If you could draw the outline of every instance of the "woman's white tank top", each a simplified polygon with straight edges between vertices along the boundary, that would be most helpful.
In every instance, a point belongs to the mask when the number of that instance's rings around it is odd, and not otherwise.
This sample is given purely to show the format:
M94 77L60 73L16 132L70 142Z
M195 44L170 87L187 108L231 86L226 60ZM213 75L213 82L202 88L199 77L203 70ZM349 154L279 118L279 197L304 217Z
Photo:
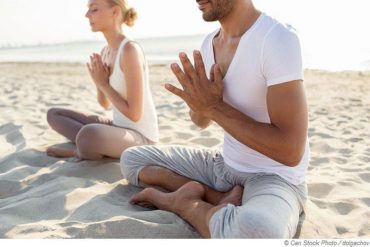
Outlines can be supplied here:
M159 138L158 121L154 103L153 102L152 96L149 83L149 76L147 63L145 62L144 80L143 91L143 111L141 119L137 122L134 122L128 118L117 109L114 105L112 106L113 116L113 124L117 126L134 130L140 133L144 136L150 140L154 142L158 142ZM122 70L120 64L120 59L124 51L124 46L131 40L124 38L120 45L115 59L113 71L109 79L109 82L113 89L119 93L126 101L127 99L127 88L125 78Z

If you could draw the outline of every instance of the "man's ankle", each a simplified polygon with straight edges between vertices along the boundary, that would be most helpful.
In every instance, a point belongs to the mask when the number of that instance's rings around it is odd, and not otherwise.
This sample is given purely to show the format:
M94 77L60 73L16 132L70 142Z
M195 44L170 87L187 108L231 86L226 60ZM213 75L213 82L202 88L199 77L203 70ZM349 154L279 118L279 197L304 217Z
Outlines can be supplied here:
M220 192L210 188L211 187L205 186L204 185L205 191L205 201L213 205L218 205L222 198L224 194L223 192Z

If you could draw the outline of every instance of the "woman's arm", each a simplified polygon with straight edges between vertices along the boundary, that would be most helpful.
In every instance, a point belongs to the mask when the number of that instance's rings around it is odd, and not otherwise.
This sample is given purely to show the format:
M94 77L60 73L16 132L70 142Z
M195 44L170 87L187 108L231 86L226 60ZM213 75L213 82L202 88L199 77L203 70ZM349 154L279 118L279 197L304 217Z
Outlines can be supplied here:
M91 77L96 87L97 93L97 100L100 105L106 110L110 108L111 107L111 103L107 97L106 97L102 91L99 86L100 81L105 81L109 82L110 71L108 66L97 66L100 61L103 65L103 59L102 59L105 55L105 48L103 48L101 52L101 56L94 54L90 56L90 63L86 64ZM100 67L104 68L103 69L99 70Z
M97 86L96 90L97 88L97 100L100 105L106 110L107 110L111 107L112 103L109 100L99 88Z
M98 80L98 87L101 91L118 110L119 111L131 120L135 122L139 121L142 115L143 101L144 69L144 58L141 51L140 47L136 44L130 41L124 48L124 55L120 59L120 65L122 70L125 77L126 84L127 88L127 99L125 99L116 91L111 87L107 80ZM102 64L101 59L96 53L95 56L99 64L98 69L102 70L105 66Z
M100 105L106 110L110 108L112 104L109 100L98 87L96 87L97 91L97 100ZM104 47L101 52L102 61L104 62L107 60L105 59L106 53L106 47ZM110 70L108 70L109 74L110 76Z

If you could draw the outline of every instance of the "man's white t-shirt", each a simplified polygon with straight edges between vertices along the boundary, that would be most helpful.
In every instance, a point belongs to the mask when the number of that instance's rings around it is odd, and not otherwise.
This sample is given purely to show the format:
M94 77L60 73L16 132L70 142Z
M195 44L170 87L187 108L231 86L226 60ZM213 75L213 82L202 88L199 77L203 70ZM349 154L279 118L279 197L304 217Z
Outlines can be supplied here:
M294 29L289 26L280 23L263 12L254 24L241 38L234 57L224 78L224 101L241 112L259 122L266 123L271 123L266 102L267 88L272 85L297 80L303 80L303 73L300 43ZM297 185L305 181L305 176L309 160L309 146L307 140L305 151L301 161L296 167L290 167L282 164L256 151L241 143L225 131L223 149L222 153L225 163L229 166L239 171L251 173L270 173L278 175L290 182ZM213 46L213 38L219 33L219 29L207 36L203 43L201 51L208 76L210 74L210 70L215 61Z

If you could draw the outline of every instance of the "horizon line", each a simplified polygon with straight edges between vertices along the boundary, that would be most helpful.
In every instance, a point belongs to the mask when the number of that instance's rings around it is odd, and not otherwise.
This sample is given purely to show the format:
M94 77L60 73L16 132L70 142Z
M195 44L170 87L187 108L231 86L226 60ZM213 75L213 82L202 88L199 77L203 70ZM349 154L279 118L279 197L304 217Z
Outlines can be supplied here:
M56 46L61 46L74 44L93 43L99 43L104 42L104 41L103 37L101 40L97 39L71 40L72 41L48 42L45 43L41 42L37 42L29 44L0 44L0 50L16 49L23 48L33 48L43 46L43 47ZM185 34L175 35L149 36L137 37L134 39L144 41L154 39L152 40L159 39L166 39L187 37L195 37L204 36L207 34L205 33L199 33L195 34Z

